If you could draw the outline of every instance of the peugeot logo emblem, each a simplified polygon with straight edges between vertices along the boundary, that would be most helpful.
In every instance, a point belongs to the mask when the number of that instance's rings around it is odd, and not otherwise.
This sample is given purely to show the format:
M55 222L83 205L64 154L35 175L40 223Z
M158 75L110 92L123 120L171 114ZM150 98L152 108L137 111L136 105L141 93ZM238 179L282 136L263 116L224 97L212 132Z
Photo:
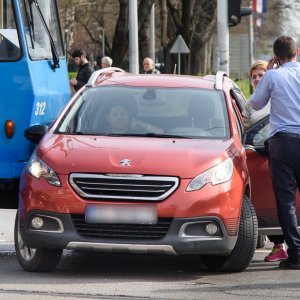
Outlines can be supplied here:
M119 162L121 166L126 167L130 167L131 165L131 160L129 159L123 159Z

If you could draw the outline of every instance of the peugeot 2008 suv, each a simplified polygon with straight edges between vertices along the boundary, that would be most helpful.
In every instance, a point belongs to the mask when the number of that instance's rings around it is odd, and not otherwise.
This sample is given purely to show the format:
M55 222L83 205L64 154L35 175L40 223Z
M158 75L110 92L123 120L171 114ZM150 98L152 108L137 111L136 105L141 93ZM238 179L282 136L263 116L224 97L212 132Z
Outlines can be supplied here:
M195 260L212 270L225 271L242 271L248 266L254 253L257 239L257 221L254 209L250 201L250 182L245 153L241 140L240 115L231 93L234 83L222 72L207 77L167 75L135 75L111 69L104 72L100 70L94 73L86 86L77 93L50 128L39 125L29 128L25 135L35 143L39 142L21 178L20 191L20 200L15 229L16 254L21 265L26 271L49 271L59 262L63 249L94 250L105 251L159 253L174 255L192 255Z

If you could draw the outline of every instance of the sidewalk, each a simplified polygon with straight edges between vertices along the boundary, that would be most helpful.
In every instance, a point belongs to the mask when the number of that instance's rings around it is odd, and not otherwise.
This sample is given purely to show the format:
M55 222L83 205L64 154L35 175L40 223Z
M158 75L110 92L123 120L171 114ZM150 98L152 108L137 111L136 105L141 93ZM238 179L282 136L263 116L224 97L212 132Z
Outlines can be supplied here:
M14 251L14 224L15 220L16 210L8 209L0 209L0 252Z

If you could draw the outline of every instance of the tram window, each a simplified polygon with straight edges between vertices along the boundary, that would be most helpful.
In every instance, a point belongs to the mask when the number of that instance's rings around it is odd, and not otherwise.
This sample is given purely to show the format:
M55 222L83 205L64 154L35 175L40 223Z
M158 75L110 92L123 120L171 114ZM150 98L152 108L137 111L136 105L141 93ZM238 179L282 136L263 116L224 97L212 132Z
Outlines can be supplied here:
M36 7L33 2L29 1L19 0L22 5L21 7L22 11L22 15L23 23L27 45L28 51L30 56L32 60L39 59L51 59L52 57L51 46L49 38L43 24ZM46 24L53 39L57 53L61 58L64 54L63 45L61 36L60 25L57 12L56 1L52 0L44 0L38 2L42 14Z
M13 11L12 6L11 0L0 0L0 60L15 60L19 59L21 54L20 49L20 45L17 31L16 27L16 23Z

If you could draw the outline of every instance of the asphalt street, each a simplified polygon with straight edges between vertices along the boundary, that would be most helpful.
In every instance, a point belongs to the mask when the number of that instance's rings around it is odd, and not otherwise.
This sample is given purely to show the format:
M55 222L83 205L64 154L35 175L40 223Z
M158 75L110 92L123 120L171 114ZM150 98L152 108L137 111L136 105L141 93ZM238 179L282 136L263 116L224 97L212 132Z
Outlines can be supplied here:
M278 262L270 263L264 262L264 257L270 250L272 245L268 242L264 249L256 250L254 257L248 268L244 272L236 273L219 273L209 272L199 268L197 260L189 258L180 258L171 256L108 254L93 252L87 252L65 251L63 256L55 271L48 273L27 273L20 268L15 255L13 241L13 233L15 210L0 210L0 299L71 299L162 300L206 300L211 298L215 300L258 299L300 299L300 271L278 269Z

